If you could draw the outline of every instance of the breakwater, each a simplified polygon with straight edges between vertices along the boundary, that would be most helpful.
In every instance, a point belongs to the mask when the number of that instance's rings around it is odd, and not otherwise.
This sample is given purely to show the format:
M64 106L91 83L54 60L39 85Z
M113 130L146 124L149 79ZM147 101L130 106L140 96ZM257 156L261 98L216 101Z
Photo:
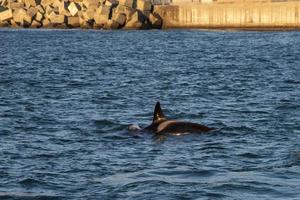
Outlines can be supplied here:
M106 29L121 29L182 28L217 28L224 29L228 28L245 29L300 29L300 1L267 1L258 0L254 1L246 0L201 0L197 1L193 0L93 0L0 0L0 27L27 28L83 28Z
M93 28L116 29L124 28L127 29L137 29L160 28L162 24L161 18L153 13L153 6L150 1L140 0L70 0L0 0L0 26L18 28L22 27L27 28L79 28Z
M164 5L155 7L155 11L164 19L163 28L221 28L256 29L300 29L300 2L298 1L271 2L265 1L257 2L259 1L239 1L221 0L221 1L202 3L178 3L166 6Z

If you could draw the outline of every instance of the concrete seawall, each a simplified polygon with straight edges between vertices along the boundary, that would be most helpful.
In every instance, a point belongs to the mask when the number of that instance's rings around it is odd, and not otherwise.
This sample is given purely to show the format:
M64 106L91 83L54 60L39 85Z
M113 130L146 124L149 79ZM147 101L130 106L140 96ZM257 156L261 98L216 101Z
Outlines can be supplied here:
M163 20L163 28L217 28L224 29L228 28L239 29L300 29L300 2L255 2L213 3L187 3L175 5L167 5L155 6L155 12L161 16Z

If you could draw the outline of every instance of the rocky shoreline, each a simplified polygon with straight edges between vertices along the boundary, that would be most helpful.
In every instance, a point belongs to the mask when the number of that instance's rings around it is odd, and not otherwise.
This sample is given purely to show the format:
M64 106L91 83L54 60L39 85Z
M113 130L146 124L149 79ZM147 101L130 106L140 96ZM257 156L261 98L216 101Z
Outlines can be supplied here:
M151 2L147 0L66 0L0 0L0 27L25 28L77 28L100 29L160 29L162 26L162 19L157 13L153 12L153 6Z

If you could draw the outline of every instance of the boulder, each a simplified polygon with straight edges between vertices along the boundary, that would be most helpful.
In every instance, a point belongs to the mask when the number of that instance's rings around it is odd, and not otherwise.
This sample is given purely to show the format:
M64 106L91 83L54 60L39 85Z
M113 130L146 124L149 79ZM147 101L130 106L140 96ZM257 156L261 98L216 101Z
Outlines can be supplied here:
M79 4L76 4L73 2L69 4L68 9L71 15L73 16L77 15L77 14L80 9L81 8L77 5Z
M147 0L137 0L137 5L136 9L143 11L151 11L152 9L152 5L151 1Z
M11 9L7 9L3 7L0 6L0 23L5 21L8 20L12 19L13 18L13 14Z

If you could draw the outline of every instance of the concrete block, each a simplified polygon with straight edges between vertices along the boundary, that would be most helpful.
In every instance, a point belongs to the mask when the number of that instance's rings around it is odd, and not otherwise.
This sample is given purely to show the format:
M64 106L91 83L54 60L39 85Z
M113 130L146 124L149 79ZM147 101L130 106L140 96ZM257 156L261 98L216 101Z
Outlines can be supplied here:
M89 8L90 6L95 5L98 7L99 3L99 1L97 0L83 0L82 3L83 4L85 8Z
M6 10L7 10L7 8L3 6L0 6L0 12L2 12Z
M16 22L21 24L22 26L25 22L26 23L30 24L32 21L32 16L29 15L25 9L19 8L21 9L16 9L13 13L13 20Z
M201 0L201 3L213 3L213 0ZM233 0L233 1L234 1L235 0Z
M96 10L99 6L96 4L90 4L88 8L86 9L89 10L93 9Z
M2 8L0 12L0 22L4 22L5 21L13 18L13 14L11 9L4 9Z
M33 20L30 27L33 28L40 28L42 26L41 22L39 22L35 20Z
M109 19L111 10L111 7L103 5L104 6L99 7L96 11L94 15L94 19L96 24L101 25L106 24Z
M41 5L45 8L47 6L51 5L56 1L58 0L41 0L40 6Z
M131 8L135 7L135 1L133 0L119 0L119 5L121 5L126 6Z
M25 6L23 2L12 2L10 3L9 3L8 7L13 10L20 8L24 8L24 6Z
M96 10L98 10L100 15L110 15L111 9L111 7L109 6L101 5L103 6L99 7L100 8Z
M7 21L0 21L0 27L9 27L12 25Z
M129 21L128 20L124 28L127 29L138 29L142 28L144 20L143 16L142 15L139 11L136 11L132 16Z
M136 9L143 11L151 11L152 9L152 5L151 1L147 0L137 0L137 5Z
M52 12L59 13L57 8L53 8L53 7L49 5L50 6L46 6L44 15L45 15L47 18L49 14L50 15Z
M116 10L115 13L124 13L126 16L127 20L131 18L131 17L135 12L136 10L132 8L125 6L119 5Z
M155 28L160 29L162 26L162 18L156 13L152 13L148 16L150 17L148 18L151 23L152 27Z
M7 5L7 0L4 0L0 1L0 13L1 11L1 7L3 7Z
M38 11L39 10L35 7L31 7L27 10L27 14L33 18L37 13Z
M71 15L74 16L77 14L80 9L80 7L76 4L73 2L69 4L68 9Z
M41 5L39 5L36 7L41 14L44 14L45 12L45 10L43 6Z
M104 29L118 29L120 26L120 24L114 20L112 19L108 20L108 22L104 25Z
M68 26L73 27L80 27L79 17L78 16L76 17L67 17L67 22Z
M35 17L35 21L36 19L37 21L42 22L42 21L44 17L42 13L38 11Z
M57 14L67 13L65 12L67 11L68 13L68 2L66 2L63 0L56 0L52 5L53 7L58 9L58 13Z
M94 18L95 23L98 25L102 25L106 24L109 19L108 17L101 15L95 15Z
M49 19L48 18L44 18L42 21L42 25L45 29L46 28L52 27L52 25Z
M10 21L10 27L15 28L20 28L20 25L16 23L12 18Z
M124 26L126 22L126 15L123 13L116 13L118 14L114 15L113 20L115 21L119 24L121 25L119 26Z
M104 5L109 6L115 6L119 4L119 2L115 0L106 0Z
M83 18L87 21L93 19L96 12L96 9L93 9L89 8L84 12L82 12Z
M35 7L41 3L41 0L23 0L26 7L29 8L32 6L33 7Z
M149 19L151 13L152 15L152 12L150 11L142 11L142 13L145 17L145 18Z
M64 15L56 14L53 12L52 13L51 12L49 16L48 14L48 18L51 23L56 24L61 24L65 23L65 17Z
M79 12L78 14L79 20L80 25L84 24L87 20L86 21L83 15L83 12Z
M81 22L80 20L80 27L84 29L89 29L93 28L93 21L87 21Z

